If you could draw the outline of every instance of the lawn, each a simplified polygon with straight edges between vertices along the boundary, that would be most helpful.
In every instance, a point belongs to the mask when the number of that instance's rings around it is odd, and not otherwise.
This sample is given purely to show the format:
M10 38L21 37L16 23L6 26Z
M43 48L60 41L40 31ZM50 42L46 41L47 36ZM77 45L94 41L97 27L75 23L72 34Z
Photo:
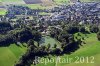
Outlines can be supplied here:
M4 9L0 9L0 15L5 15L6 14L6 10Z
M100 41L97 40L96 35L97 34L89 34L86 36L83 34L80 35L83 37L85 37L85 42L87 43L82 45L84 46L80 46L80 50L79 48L76 52L71 53L73 54L67 55L66 54L62 56L59 57L63 58L67 58L68 57L73 59L71 63L58 63L57 66L100 66ZM88 57L86 56L90 57L93 56L94 58L94 63L86 63L86 58L84 63L74 63L76 59L75 58L76 56L81 57ZM54 63L47 63L47 66L56 66L56 64ZM36 65L38 66L45 66L45 64L41 63L39 64ZM57 58L54 56L50 57L53 58ZM89 61L90 61L90 60L89 59Z
M26 49L27 48L22 45L20 45L20 47L14 44L9 45L11 46L5 47L0 47L0 66L13 66L16 61L18 61L19 57L24 53L25 53Z
M0 0L1 3L3 1L1 0Z

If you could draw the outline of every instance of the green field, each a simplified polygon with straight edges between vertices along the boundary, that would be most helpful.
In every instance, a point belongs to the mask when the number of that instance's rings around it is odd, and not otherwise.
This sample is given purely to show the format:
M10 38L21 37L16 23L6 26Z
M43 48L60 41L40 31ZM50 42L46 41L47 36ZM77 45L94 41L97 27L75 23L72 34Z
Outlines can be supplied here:
M0 9L0 15L5 15L6 14L6 10L4 9Z
M0 0L1 3L3 1L1 0Z
M14 44L9 45L11 46L4 47L0 47L0 54L1 52L0 57L0 66L13 66L15 62L19 60L19 56L20 58L22 54L23 55L25 52L27 48L22 45L18 46ZM50 43L52 48L54 45L55 44L57 44L60 43L56 40L48 36L42 38L46 39L45 40L44 43L41 44L46 45ZM26 45L25 43L24 45Z
M69 0L54 0L57 4L64 3L69 3L71 1Z
M32 9L43 9L47 7L42 6L39 4L29 4L25 5Z
M87 34L88 38L85 38L85 42L87 43L82 46L80 46L80 50L79 48L76 52L74 52L70 55L65 55L59 57L64 58L70 57L68 58L73 58L73 62L72 63L58 63L57 66L100 66L100 50L99 52L100 48L100 41L97 40L96 35L97 34L88 34L88 36ZM85 57L89 56L87 57L94 56L94 63L74 63L75 59L76 61L75 57L77 56L81 57ZM54 63L47 63L47 66L56 66L56 64ZM36 66L45 66L45 64L41 63ZM83 34L82 35L83 37L87 37ZM57 58L53 56L52 56L52 58ZM84 61L86 62L86 60ZM90 60L89 59L89 61L90 61Z
M24 4L26 3L22 0L1 0L2 3L7 4L16 4L16 5L20 4Z
M16 61L18 61L19 57L24 53L25 53L26 49L27 48L22 45L20 45L20 47L14 44L12 44L8 47L0 47L0 66L13 66Z

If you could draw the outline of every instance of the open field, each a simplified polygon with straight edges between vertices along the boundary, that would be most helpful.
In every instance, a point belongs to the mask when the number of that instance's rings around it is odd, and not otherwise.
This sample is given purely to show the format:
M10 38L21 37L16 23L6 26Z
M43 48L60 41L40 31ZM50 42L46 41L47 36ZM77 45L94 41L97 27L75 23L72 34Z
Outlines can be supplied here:
M27 48L22 45L18 46L14 44L9 45L11 46L5 47L0 47L0 54L1 52L0 57L0 66L13 66L13 64L17 61L18 61L19 58L22 54L23 56L23 52L24 54ZM58 44L59 42L52 38L48 36L44 37L43 37L45 41L42 43L40 44L46 45L50 43L52 48L54 45L54 44ZM24 45L26 45L25 43Z
M26 3L22 0L0 0L5 4L24 4Z
M42 6L39 4L28 4L25 6L27 6L32 9L45 9L47 7Z
M67 4L71 1L69 0L54 0L56 4L58 4L67 3Z
M0 15L5 15L6 14L6 10L4 9L0 9Z
M21 45L20 46L20 47L14 44L12 44L8 47L0 47L0 66L13 66L15 62L16 61L17 61L22 54L26 51L26 47L25 47Z
M97 40L96 35L97 34L88 34L88 38L85 38L85 42L87 43L82 46L80 46L80 49L79 49L75 52L70 55L64 55L59 57L64 58L70 57L68 58L73 58L73 62L71 63L57 63L57 66L100 66L100 62L99 64L100 60L99 57L100 59L100 50L99 52L100 48L100 41ZM74 63L76 59L75 58L76 56L81 57L85 57L89 56L87 57L93 56L94 58L94 63L78 63ZM56 66L56 64L54 63L47 63L48 66ZM41 63L36 66L43 66L46 64ZM57 58L53 56L52 56L51 58ZM85 37L85 35L83 34L81 35ZM86 58L85 61L86 62ZM89 61L90 61L90 60L89 59Z

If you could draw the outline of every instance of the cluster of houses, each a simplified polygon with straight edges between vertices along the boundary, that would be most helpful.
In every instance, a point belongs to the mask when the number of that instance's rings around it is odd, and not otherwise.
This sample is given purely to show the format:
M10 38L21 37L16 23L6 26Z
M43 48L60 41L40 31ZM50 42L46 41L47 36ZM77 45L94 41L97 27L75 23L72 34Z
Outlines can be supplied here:
M8 5L7 8L7 12L6 17L13 18L15 17L13 16L20 15L27 15L25 16L30 15L36 15L39 10L33 10L27 7L23 6L18 6L12 5Z
M17 22L19 20L21 20L23 23L28 24L28 22L33 20L37 18L37 22L40 16L41 17L39 14L41 12L46 12L46 10L36 9L30 9L29 7L17 5L7 5L5 6L7 10L7 11L6 15L1 15L0 17L0 21L5 22L3 21L10 22L10 21Z
M76 0L78 1L73 4L67 5L61 5L57 7L55 7L51 9L44 10L36 9L31 9L27 7L23 6L8 5L7 7L7 11L8 10L6 15L2 16L0 16L0 21L4 21L2 20L6 21L5 20L9 22L10 20L12 25L17 24L21 24L21 23L26 25L30 25L28 24L31 23L33 24L33 22L37 22L37 24L35 23L34 28L38 29L39 28L41 33L42 32L44 34L49 34L50 30L48 30L52 27L59 29L61 29L60 26L53 26L53 25L50 27L49 27L51 23L56 23L62 20L66 22L77 22L81 23L88 22L93 23L93 22L97 23L96 22L98 23L100 20L100 2L81 2L78 0ZM40 12L43 12L50 13L50 15L39 15ZM40 29L41 25L40 27L39 23L42 24L42 28Z
M52 22L55 21L63 20L66 21L72 21L76 22L74 21L81 22L98 22L100 19L100 2L89 2L85 3L87 2L83 3L85 2L80 2L79 0L73 4L69 5L62 5L58 7L53 8L50 12L52 13L49 19L48 20Z

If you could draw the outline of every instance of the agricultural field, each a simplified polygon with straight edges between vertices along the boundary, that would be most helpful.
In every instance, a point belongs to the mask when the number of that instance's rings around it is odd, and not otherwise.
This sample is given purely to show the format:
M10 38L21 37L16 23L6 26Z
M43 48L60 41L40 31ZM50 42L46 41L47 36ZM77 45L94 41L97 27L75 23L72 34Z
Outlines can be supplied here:
M0 0L1 3L3 1L1 0Z
M6 10L4 9L0 9L0 15L5 15L6 14Z
M69 4L70 2L70 0L54 0L56 4L61 4L65 3Z
M24 5L27 6L32 9L43 9L47 8L39 4L26 4L28 5Z
M1 54L0 55L0 66L13 66L16 61L18 61L18 60L21 56L22 55L26 52L27 48L26 47L25 48L26 44L24 44L25 46L22 45L18 46L15 44L11 44L10 46L6 47L0 47L0 53L3 53ZM54 44L59 44L60 43L56 40L48 36L44 37L43 36L44 42L42 40L41 45L44 45L51 44L51 48L52 46L53 48ZM58 46L59 46L60 45L58 45Z
M25 47L22 45L18 46L14 44L9 45L11 46L5 47L0 47L0 66L13 66L16 61L18 61L18 60L22 54L24 54L26 51L26 47ZM24 45L25 45L25 44L24 43Z
M5 4L24 4L26 3L22 0L0 0Z

